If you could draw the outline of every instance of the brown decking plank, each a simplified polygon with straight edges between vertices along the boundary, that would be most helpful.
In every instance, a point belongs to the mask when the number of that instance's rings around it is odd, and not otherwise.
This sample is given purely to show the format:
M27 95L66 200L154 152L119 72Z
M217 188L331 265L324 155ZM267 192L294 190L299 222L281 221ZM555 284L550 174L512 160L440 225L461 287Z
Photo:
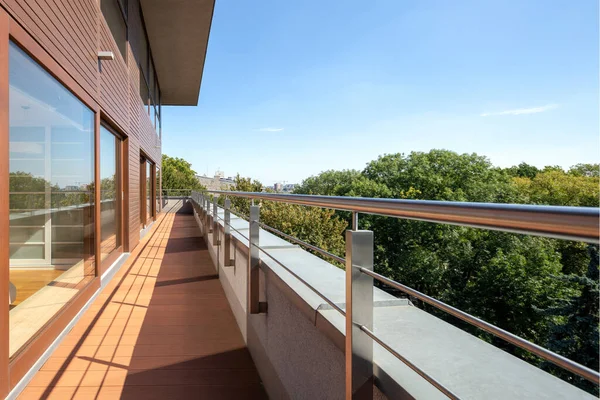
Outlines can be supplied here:
M175 399L203 398L218 399L259 399L266 398L261 382L228 303L192 216L183 214L166 214L155 225L152 232L138 246L130 258L92 305L22 393L20 399L38 398Z

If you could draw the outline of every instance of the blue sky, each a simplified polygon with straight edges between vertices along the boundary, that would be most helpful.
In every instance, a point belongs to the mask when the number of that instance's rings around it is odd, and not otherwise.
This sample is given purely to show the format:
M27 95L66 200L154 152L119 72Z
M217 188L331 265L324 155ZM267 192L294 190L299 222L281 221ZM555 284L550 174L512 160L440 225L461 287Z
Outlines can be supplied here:
M163 153L188 159L198 173L211 175L219 168L229 177L238 173L261 180L265 184L280 182L294 183L328 169L362 169L366 163L385 153L424 151L436 148L487 155L495 165L508 166L524 161L538 166L559 165L566 167L579 162L599 162L598 4L596 0L495 0L311 1L217 1L198 107L164 107L163 112Z

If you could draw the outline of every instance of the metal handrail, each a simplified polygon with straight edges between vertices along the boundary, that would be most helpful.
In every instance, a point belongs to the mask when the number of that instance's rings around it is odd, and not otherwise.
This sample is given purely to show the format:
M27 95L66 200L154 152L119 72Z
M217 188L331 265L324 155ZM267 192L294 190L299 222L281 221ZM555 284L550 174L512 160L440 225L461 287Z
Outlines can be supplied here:
M419 375L443 393L452 400L460 400L460 398L438 381L409 360L401 355L373 333L368 327L362 325L358 327L368 336ZM318 290L306 280L293 271L263 248L255 244L247 237L229 223L229 228L237 232L248 241L249 246L254 246L290 274L297 279L312 291L336 311L346 318L346 311L339 306ZM258 224L265 229L277 232L294 241L306 244L322 254L332 256L332 258L337 259L345 264L345 260L315 246L309 244L259 222ZM225 219L217 215L217 220L222 220L224 225L226 224ZM235 210L243 216L245 215L238 210ZM193 195L192 199L197 202Z
M265 224L259 222L259 226L266 230L281 236L295 243L305 247L322 255L332 259L342 264L346 263L345 259L313 245L280 231Z
M435 387L441 392L449 398L453 400L458 400L459 397L434 378L429 375L409 360L400 354L390 346L378 337L367 327L363 325L360 325L359 328L369 337L380 345L386 350L430 383Z
M326 196L209 190L209 193L279 202L349 211L415 220L495 230L593 243L599 243L600 209L588 207L543 206L533 205L459 202L436 201Z
M345 264L345 259L327 251L288 234L285 233L261 222L258 222L259 226L264 229L270 232L280 236L288 240L307 248L324 256L334 260L342 264ZM231 208L231 212L232 211L239 214L244 218L249 219L249 217L237 209ZM224 218L217 217L220 219L224 221Z
M357 209L351 208L351 204L360 203L364 205L371 204L371 211L367 213L439 223L443 223L558 238L598 243L598 233L600 210L595 208L517 205L511 204L465 203L430 201L356 198L325 196L293 195L247 192L209 191L210 193L320 207L356 212L366 212L361 208ZM600 380L600 373L575 362L431 297L365 268L358 268L361 272L383 283L402 291L508 342L554 364L597 384ZM451 398L457 398L454 394L419 369L388 346L365 326L359 326L365 333ZM295 242L302 242L321 254L325 253L340 262L345 260L275 229L260 223L258 224ZM255 245L260 250L305 284L336 309L340 309L309 284L261 248ZM401 214L410 210L437 216L435 218L407 217ZM447 213L455 207L463 211L452 222L448 222L449 216L440 211L440 207ZM491 213L482 223L480 214L483 212ZM596 226L594 235L590 235L590 226ZM472 207L477 213L471 214L467 211ZM474 218L480 218L479 223L474 223ZM515 219L520 212L522 220ZM575 218L582 226L578 225L572 220Z
M358 268L361 272L379 281L397 289L450 314L468 323L508 342L518 347L526 350L545 360L550 362L597 384L600 379L599 373L573 361L513 334L436 299L370 270L363 268Z
M339 312L342 316L346 316L346 312L339 306L330 300L313 286L304 279L287 267L268 252L259 246L255 245L256 244L251 243L251 245L255 246L258 250L262 252L283 268L289 273L310 289L327 303L334 309Z

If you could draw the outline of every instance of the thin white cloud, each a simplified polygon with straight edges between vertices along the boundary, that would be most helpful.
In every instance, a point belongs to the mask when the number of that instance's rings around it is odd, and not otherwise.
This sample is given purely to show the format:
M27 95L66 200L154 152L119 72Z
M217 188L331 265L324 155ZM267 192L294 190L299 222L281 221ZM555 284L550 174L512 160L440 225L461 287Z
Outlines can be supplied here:
M256 129L257 131L264 132L279 132L284 130L284 128L272 128L268 127L270 128L264 128Z
M515 109L511 110L507 110L498 112L486 112L479 115L482 117L494 116L515 115L520 115L540 113L544 112L558 108L558 104L548 104L548 105L536 107Z

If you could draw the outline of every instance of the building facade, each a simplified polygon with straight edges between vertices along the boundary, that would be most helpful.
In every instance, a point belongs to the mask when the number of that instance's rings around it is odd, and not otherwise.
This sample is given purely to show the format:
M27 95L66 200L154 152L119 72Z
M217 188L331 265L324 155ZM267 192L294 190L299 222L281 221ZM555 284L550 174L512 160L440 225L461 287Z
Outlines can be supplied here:
M133 248L161 210L160 169L164 105L196 105L198 97L214 4L213 0L186 1L152 0L0 0L0 181L0 298L8 299L10 305L0 310L0 398L6 397L37 365L54 342Z

